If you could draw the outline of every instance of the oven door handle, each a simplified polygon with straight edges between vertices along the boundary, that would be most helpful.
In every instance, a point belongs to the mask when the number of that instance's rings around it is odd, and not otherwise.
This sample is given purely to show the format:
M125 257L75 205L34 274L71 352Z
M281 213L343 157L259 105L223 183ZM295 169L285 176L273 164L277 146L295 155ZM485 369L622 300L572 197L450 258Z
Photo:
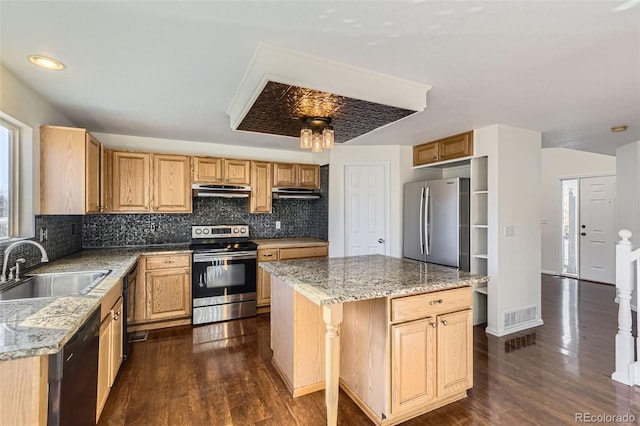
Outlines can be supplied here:
M226 259L230 261L235 260L246 260L257 259L257 254L254 252L237 252L233 254L198 254L194 253L193 258L193 262L209 262L217 260Z

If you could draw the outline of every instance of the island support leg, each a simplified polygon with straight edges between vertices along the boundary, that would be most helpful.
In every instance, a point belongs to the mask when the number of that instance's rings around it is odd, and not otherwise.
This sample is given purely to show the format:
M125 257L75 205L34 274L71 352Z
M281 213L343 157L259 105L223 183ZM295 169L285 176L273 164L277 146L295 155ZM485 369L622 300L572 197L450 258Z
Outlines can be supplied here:
M339 386L340 364L340 325L343 319L343 304L323 305L323 319L327 327L325 352L325 398L327 410L327 426L337 426L337 421Z

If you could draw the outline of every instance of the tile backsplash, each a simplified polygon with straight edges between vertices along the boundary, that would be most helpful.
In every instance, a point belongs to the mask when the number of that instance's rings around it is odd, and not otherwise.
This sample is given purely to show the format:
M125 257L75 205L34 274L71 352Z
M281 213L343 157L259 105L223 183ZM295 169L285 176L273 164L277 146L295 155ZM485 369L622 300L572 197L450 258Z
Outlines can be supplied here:
M55 260L82 249L82 216L74 215L44 215L35 217L35 223L36 237L32 239L39 242L40 229L46 229L47 233L47 240L40 243L45 247L50 261ZM29 244L22 244L11 251L8 263L8 268L15 265L15 260L22 257L26 260L25 264L22 268L29 268L40 263L41 254L38 248ZM11 243L4 243L0 245L0 268L4 260L4 251Z
M321 171L321 198L317 200L273 200L273 212L269 214L251 214L247 212L247 199L207 198L194 198L193 214L135 214L87 215L83 217L82 238L82 247L87 248L112 247L176 243L184 243L190 240L190 225L249 224L252 238L314 237L324 239L328 238L328 186L329 166L322 166ZM275 221L281 221L281 229L276 229Z

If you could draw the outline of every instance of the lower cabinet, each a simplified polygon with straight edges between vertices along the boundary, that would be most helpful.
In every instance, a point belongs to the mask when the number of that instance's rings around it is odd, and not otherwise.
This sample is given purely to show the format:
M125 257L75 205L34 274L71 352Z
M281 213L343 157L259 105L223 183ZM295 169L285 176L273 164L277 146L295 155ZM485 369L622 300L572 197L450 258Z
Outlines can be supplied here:
M273 247L277 244L270 244L268 248L261 248L258 245L257 260L258 264L256 277L257 281L256 285L257 289L257 306L265 311L271 302L271 274L260 267L258 263L263 262L308 258L319 258L328 256L328 244L309 246L283 243L281 247Z
M133 314L133 319L128 331L155 329L190 324L191 320L191 254L169 254L167 255L154 255L142 256L138 263L138 272L136 281Z
M109 395L111 389L123 360L123 342L124 324L123 299L121 295L102 320L100 328L99 343L98 370L96 421L97 422L103 409Z

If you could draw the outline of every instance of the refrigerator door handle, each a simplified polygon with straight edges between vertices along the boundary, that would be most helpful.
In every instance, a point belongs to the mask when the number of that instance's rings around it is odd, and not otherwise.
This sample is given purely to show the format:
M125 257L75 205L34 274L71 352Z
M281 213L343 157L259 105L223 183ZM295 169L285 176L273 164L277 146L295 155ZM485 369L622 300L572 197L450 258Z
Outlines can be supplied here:
M423 186L421 189L420 211L419 218L419 228L420 248L420 252L423 256L424 254L424 241L423 239L424 233L423 227L424 221L423 217L424 213L425 193L425 189Z
M426 186L425 199L425 203L424 226L424 232L425 246L426 256L430 255L429 233L429 229L430 221L429 223L430 200L430 188Z

